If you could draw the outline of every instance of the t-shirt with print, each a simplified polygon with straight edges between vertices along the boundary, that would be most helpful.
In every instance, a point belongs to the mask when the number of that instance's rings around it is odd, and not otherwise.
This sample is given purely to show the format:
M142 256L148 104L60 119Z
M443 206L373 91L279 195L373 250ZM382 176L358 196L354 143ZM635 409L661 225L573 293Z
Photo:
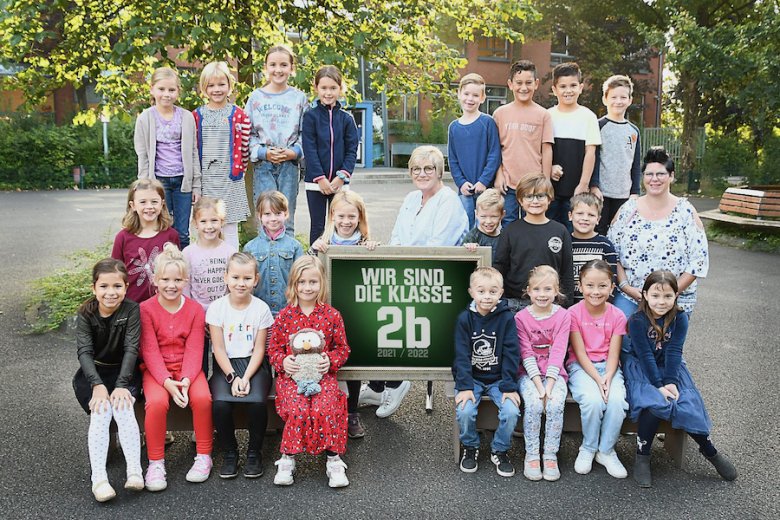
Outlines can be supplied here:
M571 332L580 332L589 361L595 363L606 361L608 357L611 338L615 335L625 335L627 331L626 326L627 320L623 312L610 303L606 303L606 309L603 315L597 319L591 316L586 307L585 302L579 302L569 309L571 316ZM568 355L569 364L577 360L574 350L570 343Z
M569 198L574 195L575 190L581 179L586 146L593 145L597 146L602 144L598 120L595 114L583 105L571 112L561 112L557 105L548 110L551 115L554 133L553 160L553 165L560 165L563 169L563 175L560 180L552 182L556 197Z
M128 286L126 297L140 304L158 292L153 282L154 274L154 263L156 258L163 250L165 243L170 242L179 247L179 236L176 230L172 227L151 237L140 237L124 229L120 230L114 241L111 257L124 263L128 272Z
M502 168L510 177L509 186L514 189L521 178L528 174L542 172L542 149L543 143L554 143L553 123L549 112L543 107L534 102L529 106L520 106L516 103L509 103L496 109L493 116L498 128L502 159Z
M184 290L184 295L190 297L200 303L205 312L211 303L225 295L227 291L225 280L225 275L229 258L237 250L230 244L222 240L220 245L215 248L207 248L200 246L196 243L188 245L183 251L183 255L190 269L190 280Z
M229 358L246 358L252 355L256 337L260 330L269 328L273 324L273 320L270 309L262 300L253 296L249 305L243 310L235 309L230 303L228 294L213 302L206 313L206 324L214 325L222 328L225 347Z

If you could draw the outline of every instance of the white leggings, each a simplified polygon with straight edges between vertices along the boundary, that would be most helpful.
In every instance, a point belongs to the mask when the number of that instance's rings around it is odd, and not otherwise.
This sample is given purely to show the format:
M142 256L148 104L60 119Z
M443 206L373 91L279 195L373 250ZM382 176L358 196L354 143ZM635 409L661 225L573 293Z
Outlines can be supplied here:
M127 475L135 474L142 475L140 459L140 437L139 428L132 407L120 409L113 409L110 405L97 412L91 412L90 417L90 424L88 434L88 444L93 485L107 479L106 462L110 436L109 429L112 418L116 421L122 450L126 461L126 469Z

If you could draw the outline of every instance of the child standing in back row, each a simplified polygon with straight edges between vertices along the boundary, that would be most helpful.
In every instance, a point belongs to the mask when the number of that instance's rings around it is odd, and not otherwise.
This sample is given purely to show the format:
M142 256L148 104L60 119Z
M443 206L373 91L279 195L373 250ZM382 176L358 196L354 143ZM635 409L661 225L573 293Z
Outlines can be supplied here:
M547 212L547 217L564 225L571 231L571 224L568 218L571 197L576 194L591 191L600 197L597 180L592 177L595 163L596 149L601 143L597 116L587 108L578 104L578 100L583 88L581 74L578 64L569 62L557 65L553 71L553 91L559 103L548 110L551 116L555 139L553 150L553 166L551 174L555 195Z
M459 196L469 219L469 229L473 228L475 223L475 199L491 186L501 161L501 151L497 127L493 119L488 115L480 112L479 108L486 98L484 79L478 74L472 73L464 76L459 83L458 100L463 111L462 116L450 124L448 130L448 159L452 176L459 190Z
M167 67L162 67L155 70L151 77L150 90L154 104L137 117L134 136L134 145L138 158L138 179L157 179L164 187L166 205L173 219L173 226L179 234L179 243L182 248L189 244L189 223L192 204L201 196L201 173L196 136L195 121L192 113L175 105L180 93L181 86L178 73L174 69Z
M227 64L223 62L211 62L204 67L200 77L200 93L208 98L208 103L193 112L197 130L197 141L202 172L202 195L222 200L225 207L225 215L222 229L224 240L236 250L239 248L238 222L244 222L251 213L248 203L244 175L249 159L249 144L250 120L244 111L230 102L234 81Z
M328 205L336 192L348 189L355 165L359 138L356 124L352 115L343 109L339 101L343 88L343 78L339 69L331 64L319 68L315 74L314 85L318 99L304 115L303 122L303 145L306 162L305 184L311 224L309 240L311 244L321 236L324 229Z
M553 146L554 139L552 122L549 112L532 99L539 85L535 64L527 60L519 60L511 66L507 85L514 95L514 101L497 108L493 114L498 130L501 148L502 163L495 177L495 186L505 197L506 214L502 221L504 227L521 217L515 190L521 179L529 174L543 172L549 179L552 166Z
M278 191L284 194L288 201L289 210L285 227L287 235L294 236L294 220L299 182L299 172L298 163L303 156L301 139L302 117L309 104L305 93L289 85L289 78L295 71L295 58L291 49L285 45L277 45L270 48L265 54L264 67L266 83L252 92L247 101L245 110L251 122L250 144L250 159L254 165L253 190L252 201L257 201L260 194L267 191Z
M628 76L616 75L607 79L603 85L603 102L607 109L607 115L598 120L601 136L602 144L597 150L594 174L602 193L604 206L597 229L598 233L606 235L609 226L620 207L629 198L639 197L641 182L641 150L639 129L624 117L632 102L633 84Z

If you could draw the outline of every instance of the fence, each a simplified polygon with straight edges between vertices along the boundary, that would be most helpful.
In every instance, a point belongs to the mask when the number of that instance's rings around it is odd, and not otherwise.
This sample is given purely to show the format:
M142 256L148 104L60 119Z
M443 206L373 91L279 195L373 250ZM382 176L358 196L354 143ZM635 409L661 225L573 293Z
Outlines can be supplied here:
M664 128L644 128L641 132L642 156L650 148L654 146L663 146L675 161L680 162L682 144L679 137L682 133L682 130L678 128ZM704 128L698 128L695 133L695 159L700 162L704 155L706 138Z

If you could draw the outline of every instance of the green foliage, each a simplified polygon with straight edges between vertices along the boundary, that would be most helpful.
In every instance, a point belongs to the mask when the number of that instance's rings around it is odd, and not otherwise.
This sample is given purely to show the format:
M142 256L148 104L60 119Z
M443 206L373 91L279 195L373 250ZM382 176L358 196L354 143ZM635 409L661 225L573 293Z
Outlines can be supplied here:
M728 184L725 179L732 176L755 179L758 171L756 155L749 142L742 140L738 137L729 135L714 135L707 138L705 154L700 169L702 181L702 190L719 195L725 190Z
M425 143L446 144L448 140L448 127L452 117L445 115L430 118L430 128L423 138Z
M84 165L86 172L84 187L100 187L109 185L125 187L137 176L136 157L132 143L133 123L115 118L109 125L108 135L110 152L108 159L103 156L102 125L92 127L78 126L56 126L49 122L34 118L20 117L7 120L0 120L0 189L62 189L74 186L73 166Z
M762 163L759 171L759 175L755 178L755 183L760 184L767 184L780 185L780 135L775 133L764 139L762 154Z
M292 83L309 92L314 70L325 62L340 66L348 79L357 77L359 57L364 57L374 65L369 78L375 88L391 96L398 92L443 93L465 63L458 52L437 36L435 29L440 23L449 23L460 40L470 40L479 34L521 41L522 35L514 27L535 14L529 0L414 0L401 2L382 0L331 0L288 2L269 0L197 0L168 3L146 0L106 3L95 0L52 0L42 3L37 0L7 0L0 15L0 55L9 62L24 66L24 70L3 83L3 87L24 89L30 106L35 106L53 89L69 83L79 88L92 83L104 102L96 110L88 110L84 103L76 121L93 124L98 113L132 112L149 103L145 80L155 67L176 62L205 63L214 59L230 60L238 70L237 98L240 104L254 87L253 77L262 74L265 50L296 32L301 37L292 43L300 63ZM198 71L182 70L183 87L181 105L191 109L203 102L193 90Z
M29 321L29 332L37 334L43 333L56 329L66 320L76 315L78 307L91 296L91 271L94 264L109 255L110 243L106 243L94 251L86 250L78 251L68 256L71 265L32 282L33 291L29 291L32 295L27 307L27 315L33 317Z
M707 235L709 240L728 246L751 250L777 253L780 252L780 230L771 230L767 229L761 230L750 229L743 226L721 222L712 222L707 225L706 229Z
M418 121L411 121L389 120L388 132L390 136L395 136L397 141L402 142L423 142L422 124Z

